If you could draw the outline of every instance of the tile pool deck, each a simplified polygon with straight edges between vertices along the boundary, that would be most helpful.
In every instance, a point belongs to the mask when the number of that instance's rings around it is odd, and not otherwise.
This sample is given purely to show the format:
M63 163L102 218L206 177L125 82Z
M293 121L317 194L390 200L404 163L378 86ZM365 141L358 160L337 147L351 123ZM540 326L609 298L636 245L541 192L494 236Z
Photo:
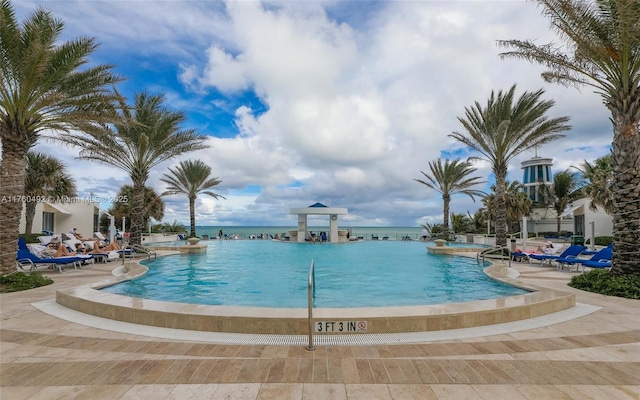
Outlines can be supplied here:
M596 312L554 324L495 334L486 328L477 336L460 338L455 335L417 344L346 346L319 346L312 353L301 346L220 344L186 338L162 338L149 336L153 328L137 325L140 334L113 331L107 322L100 328L65 320L41 311L32 305L53 300L57 291L106 279L116 265L110 262L63 274L49 273L56 282L48 287L0 295L0 399L258 399L623 399L640 399L640 301L609 297L578 291L565 286L573 273L559 272L552 268L514 264L523 283L574 293L578 304L600 307Z

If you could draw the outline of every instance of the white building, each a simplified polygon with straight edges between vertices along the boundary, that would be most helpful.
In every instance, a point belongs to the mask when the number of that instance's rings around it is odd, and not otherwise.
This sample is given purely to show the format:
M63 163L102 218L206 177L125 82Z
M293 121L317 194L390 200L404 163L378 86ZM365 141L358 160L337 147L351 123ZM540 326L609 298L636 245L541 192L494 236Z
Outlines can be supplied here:
M59 234L63 232L68 232L76 226L79 232L85 237L93 237L93 233L99 231L99 216L100 212L99 203L90 200L90 198L71 198L67 202L37 202L32 228L32 233L37 234L41 232L47 231ZM20 234L24 232L26 226L25 209L23 208L19 230Z
M564 213L563 216L573 216L573 232L577 235L581 235L588 238L593 234L595 237L600 236L612 236L613 226L613 218L600 207L597 207L596 212L590 209L590 198L583 198L573 202Z
M553 208L543 206L540 202L541 198L541 186L554 184L551 173L552 159L539 157L537 155L530 159L522 162L521 167L523 171L523 182L525 192L534 203L529 217L527 221L527 232L533 232L537 234L545 232L557 232L557 214ZM611 236L613 227L612 216L606 213L602 208L598 207L596 211L592 211L589 207L590 199L584 198L573 202L561 215L561 231L571 232L575 235L581 235L588 238L592 235L591 226L593 225L594 236Z

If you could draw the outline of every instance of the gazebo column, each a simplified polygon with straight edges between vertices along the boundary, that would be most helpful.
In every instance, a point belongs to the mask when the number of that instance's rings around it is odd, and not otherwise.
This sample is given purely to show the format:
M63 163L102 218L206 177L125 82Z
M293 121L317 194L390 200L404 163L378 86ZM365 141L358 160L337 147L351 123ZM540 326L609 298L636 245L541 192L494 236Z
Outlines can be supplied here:
M332 243L336 243L339 241L338 234L338 217L336 214L332 214L330 218L330 242Z
M297 241L300 242L305 242L305 240L307 236L307 215L305 214L298 214L298 228L297 226L298 234Z

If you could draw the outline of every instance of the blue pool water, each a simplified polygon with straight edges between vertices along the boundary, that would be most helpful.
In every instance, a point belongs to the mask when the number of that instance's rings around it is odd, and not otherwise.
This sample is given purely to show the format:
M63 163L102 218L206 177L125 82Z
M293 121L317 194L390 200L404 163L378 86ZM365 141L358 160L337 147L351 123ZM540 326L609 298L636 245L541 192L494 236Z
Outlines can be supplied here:
M149 272L143 277L102 289L107 292L157 300L203 304L266 307L307 307L307 278L311 259L315 264L315 306L336 308L422 305L488 299L523 294L527 291L494 281L485 275L475 259L428 254L424 242L370 241L341 244L306 244L273 242L268 240L256 241L207 241L207 253L161 257L147 264Z

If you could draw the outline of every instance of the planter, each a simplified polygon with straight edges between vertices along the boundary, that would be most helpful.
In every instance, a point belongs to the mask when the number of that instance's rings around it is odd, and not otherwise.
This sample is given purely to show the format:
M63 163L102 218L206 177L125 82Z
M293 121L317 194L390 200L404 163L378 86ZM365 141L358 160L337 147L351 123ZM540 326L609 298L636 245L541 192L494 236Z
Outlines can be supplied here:
M447 241L443 239L437 239L434 241L437 247L441 247L445 245Z
M189 244L190 245L194 245L198 244L201 239L196 237L191 237L187 239L186 239Z

